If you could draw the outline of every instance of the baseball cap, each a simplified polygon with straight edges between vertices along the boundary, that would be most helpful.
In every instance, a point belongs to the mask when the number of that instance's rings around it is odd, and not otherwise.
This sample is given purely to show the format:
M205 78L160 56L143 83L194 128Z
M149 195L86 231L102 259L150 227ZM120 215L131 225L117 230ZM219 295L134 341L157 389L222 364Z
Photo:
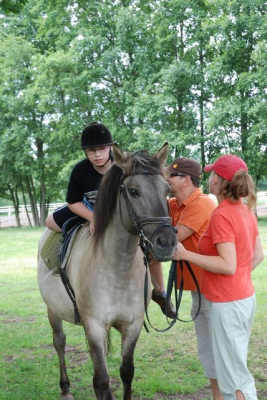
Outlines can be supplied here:
M200 164L196 161L190 158L184 158L179 158L175 159L172 163L167 169L168 173L173 174L180 174L189 175L198 179L201 179L202 175L201 174L201 169Z
M227 180L231 181L236 172L240 170L245 170L243 171L248 172L248 168L246 164L241 158L237 156L232 154L222 156L216 160L214 164L210 164L205 166L204 169L205 172L209 172L213 171L223 178Z

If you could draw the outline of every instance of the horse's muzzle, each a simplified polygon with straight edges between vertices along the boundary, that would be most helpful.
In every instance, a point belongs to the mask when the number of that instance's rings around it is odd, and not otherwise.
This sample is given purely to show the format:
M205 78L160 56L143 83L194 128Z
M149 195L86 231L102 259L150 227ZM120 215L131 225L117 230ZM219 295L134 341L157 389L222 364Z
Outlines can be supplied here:
M170 225L164 225L157 228L156 233L155 231L150 240L153 246L153 250L152 251L154 256L158 261L163 262L171 260L173 256L177 243L176 230Z

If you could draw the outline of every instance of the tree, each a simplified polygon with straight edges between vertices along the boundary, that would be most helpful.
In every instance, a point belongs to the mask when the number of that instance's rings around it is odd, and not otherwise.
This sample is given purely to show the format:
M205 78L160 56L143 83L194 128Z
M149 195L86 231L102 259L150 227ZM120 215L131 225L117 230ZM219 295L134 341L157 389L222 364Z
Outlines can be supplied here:
M44 224L49 202L64 201L69 174L74 163L81 158L80 137L83 128L92 121L100 121L108 126L119 145L126 150L148 149L153 151L167 140L171 145L169 163L174 156L192 156L204 165L222 153L233 152L242 155L248 162L250 170L258 183L266 173L266 108L266 4L256 0L215 1L193 0L153 0L85 1L28 0L17 2L21 12L2 15L0 54L0 169L0 198L11 198L17 209L20 201L30 202L34 225Z
M210 135L208 143L209 153L207 157L211 158L218 155L221 151L226 152L233 152L239 154L247 160L251 171L258 181L263 174L258 168L265 158L265 153L263 143L255 140L255 136L258 117L254 111L259 99L257 84L258 66L253 56L259 41L266 40L266 35L265 31L257 28L265 24L267 7L261 2L237 0L233 2L223 1L213 3L210 26L213 32L211 45L214 52L214 59L207 69L210 79L213 83L213 90L214 96L213 107L209 114L209 125Z

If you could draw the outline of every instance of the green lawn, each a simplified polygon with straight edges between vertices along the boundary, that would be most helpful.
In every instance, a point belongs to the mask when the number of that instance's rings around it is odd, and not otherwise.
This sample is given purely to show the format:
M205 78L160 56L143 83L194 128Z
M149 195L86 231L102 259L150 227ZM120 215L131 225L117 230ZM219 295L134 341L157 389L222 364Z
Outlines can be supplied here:
M52 343L51 331L46 316L46 308L39 294L36 277L37 244L42 230L38 228L1 228L0 233L0 274L1 278L0 323L1 356L0 367L1 373L0 387L1 399L10 400L24 399L31 400L44 400L59 399L59 381L58 361ZM204 375L197 354L193 322L187 323L177 322L172 329L164 333L159 333L152 329L148 333L143 329L137 345L135 356L136 371L133 386L133 400L157 400L161 399L184 400L211 400L207 393L208 381ZM253 273L258 305L249 351L249 366L256 380L260 400L267 400L267 315L266 311L267 297L267 217L260 217L259 224L266 259ZM65 323L65 330L67 334L67 360L73 393L76 400L94 399L92 386L92 368L87 349L82 328ZM117 398L120 399L122 391L119 376L120 352L120 337L116 331L112 331L112 350L108 358L108 365L112 384ZM152 302L149 307L149 316L153 325L160 329L166 327L166 321L156 305ZM181 317L189 319L190 305L190 294L185 292L182 303ZM165 269L167 279L169 265L167 262Z

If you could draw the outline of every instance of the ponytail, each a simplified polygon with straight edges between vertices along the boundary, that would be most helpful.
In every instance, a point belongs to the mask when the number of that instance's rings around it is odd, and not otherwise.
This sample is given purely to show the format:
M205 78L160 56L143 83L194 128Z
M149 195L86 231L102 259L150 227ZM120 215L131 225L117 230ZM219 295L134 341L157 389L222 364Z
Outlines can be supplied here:
M238 202L241 198L245 198L245 202L248 208L254 210L256 209L256 205L257 199L254 182L251 176L246 172L240 169L233 177L231 181L226 180L222 178L222 182L221 182L219 194L221 194L232 202Z

